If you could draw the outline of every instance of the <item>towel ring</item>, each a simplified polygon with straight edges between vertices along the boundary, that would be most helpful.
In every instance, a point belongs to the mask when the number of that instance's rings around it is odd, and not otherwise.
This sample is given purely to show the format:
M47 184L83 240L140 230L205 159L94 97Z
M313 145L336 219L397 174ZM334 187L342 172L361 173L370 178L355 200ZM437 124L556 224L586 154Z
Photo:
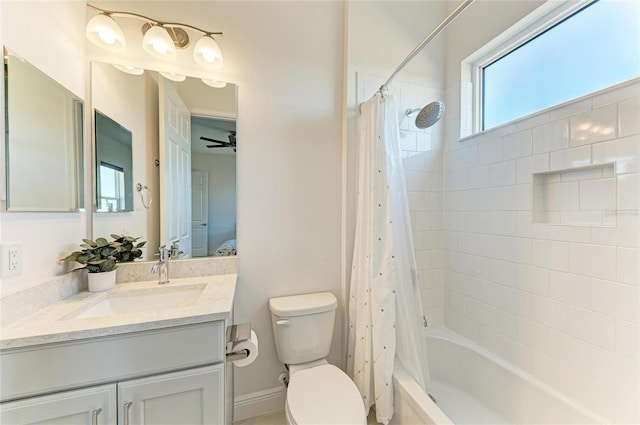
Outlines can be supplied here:
M140 196L142 204L145 208L145 209L149 209L152 203L152 198L150 189L145 185L144 186L140 183L136 183L136 189ZM148 205L145 201L145 193L147 193L148 199Z

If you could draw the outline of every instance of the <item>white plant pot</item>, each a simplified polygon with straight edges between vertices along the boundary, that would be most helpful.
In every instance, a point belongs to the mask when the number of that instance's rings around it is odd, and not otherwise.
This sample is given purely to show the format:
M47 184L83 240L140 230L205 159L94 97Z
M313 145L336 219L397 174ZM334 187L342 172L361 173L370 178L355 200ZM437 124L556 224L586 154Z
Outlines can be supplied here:
M105 291L111 289L115 286L116 280L116 270L113 270L109 272L95 273L88 273L88 290L91 292L96 292Z

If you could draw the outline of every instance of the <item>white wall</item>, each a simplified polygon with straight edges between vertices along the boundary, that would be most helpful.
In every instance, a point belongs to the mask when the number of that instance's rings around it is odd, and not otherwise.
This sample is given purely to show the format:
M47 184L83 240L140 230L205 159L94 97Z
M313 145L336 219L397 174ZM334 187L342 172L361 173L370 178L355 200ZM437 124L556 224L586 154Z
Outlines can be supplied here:
M86 100L87 66L84 45L84 26L85 6L83 2L57 1L4 1L0 3L1 21L0 42L44 72L81 98ZM1 243L21 242L23 250L22 275L2 279L0 290L4 292L32 282L41 280L63 273L66 269L58 260L76 248L81 239L87 236L87 217L85 212L73 213L13 213L1 212L0 225L3 229ZM2 161L2 179L4 187L4 161ZM4 116L4 101L0 107L2 116ZM4 119L0 125L4 131ZM89 164L85 155L85 167ZM4 142L1 149L4 154Z

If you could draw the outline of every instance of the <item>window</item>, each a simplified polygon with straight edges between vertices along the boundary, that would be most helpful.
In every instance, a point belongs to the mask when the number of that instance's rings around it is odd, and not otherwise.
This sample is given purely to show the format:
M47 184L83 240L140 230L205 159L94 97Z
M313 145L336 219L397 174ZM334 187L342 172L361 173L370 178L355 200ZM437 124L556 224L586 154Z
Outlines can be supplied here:
M515 47L497 57L488 55L476 63L480 84L481 131L634 78L640 76L640 2L635 0L599 0L557 18L551 27L547 16L547 26L538 25L537 32L529 31L529 35Z
M124 210L125 203L124 194L124 172L122 168L104 162L100 162L99 173L100 185L98 186L100 191L99 196L99 200L98 211L102 212L107 211L119 211Z

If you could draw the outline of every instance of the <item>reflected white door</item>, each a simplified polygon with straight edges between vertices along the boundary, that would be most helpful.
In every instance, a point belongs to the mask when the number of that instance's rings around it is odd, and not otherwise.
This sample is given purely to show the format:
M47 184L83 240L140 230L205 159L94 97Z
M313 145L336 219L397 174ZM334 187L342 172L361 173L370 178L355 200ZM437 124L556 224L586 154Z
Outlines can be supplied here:
M208 256L208 172L192 171L191 199L192 201L192 255L194 257Z
M171 83L163 77L159 76L159 91L160 139L161 143L160 152L160 187L164 188L160 195L161 223L161 243L169 247L172 243L177 242L180 250L184 253L183 258L191 258L191 157L190 134L190 112Z

